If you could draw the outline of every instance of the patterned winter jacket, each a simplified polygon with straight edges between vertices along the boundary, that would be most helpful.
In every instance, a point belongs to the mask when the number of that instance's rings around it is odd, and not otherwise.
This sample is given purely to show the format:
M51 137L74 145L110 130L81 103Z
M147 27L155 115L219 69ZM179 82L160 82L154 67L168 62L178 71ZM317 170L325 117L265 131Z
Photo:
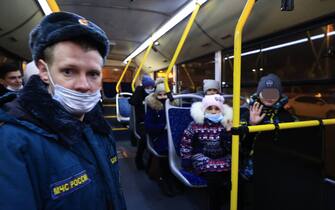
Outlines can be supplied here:
M182 168L189 169L193 168L197 174L208 172L216 172L229 171L231 163L231 133L226 130L230 130L230 126L228 122L232 120L232 109L228 105L224 105L224 119L218 123L214 123L204 117L204 113L201 109L201 102L195 102L191 108L191 115L194 121L192 121L184 132L181 142L180 153L182 160Z

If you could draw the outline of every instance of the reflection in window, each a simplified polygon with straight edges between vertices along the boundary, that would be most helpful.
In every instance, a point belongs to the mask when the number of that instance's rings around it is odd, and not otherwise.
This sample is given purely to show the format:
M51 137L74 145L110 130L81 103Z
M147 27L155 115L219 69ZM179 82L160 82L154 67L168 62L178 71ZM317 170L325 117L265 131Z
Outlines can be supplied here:
M177 66L178 72L178 88L179 92L194 92L201 91L203 86L203 80L206 79L213 79L215 78L215 74L214 53L195 59L191 61L180 64Z
M252 94L256 89L257 83L262 76L271 73L277 74L282 80L285 94L291 98L295 96L305 94L312 95L319 94L325 97L335 98L335 37L334 24L329 24L295 33L274 38L270 41L264 42L254 46L242 52L255 52L242 57L241 74L241 96L247 96ZM227 54L223 52L223 64L222 81L227 83L228 85L224 92L228 93L232 93L233 74L233 62L232 53ZM319 103L317 99L313 100L308 102L314 104Z

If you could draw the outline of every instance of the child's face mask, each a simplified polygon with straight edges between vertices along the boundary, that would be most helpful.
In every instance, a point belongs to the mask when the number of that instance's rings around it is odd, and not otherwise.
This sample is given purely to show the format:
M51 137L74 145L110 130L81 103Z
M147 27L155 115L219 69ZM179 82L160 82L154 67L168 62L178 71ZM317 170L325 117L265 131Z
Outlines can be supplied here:
M209 113L205 113L205 118L206 118L211 121L215 123L217 123L223 120L224 117L223 116L220 111L219 113L213 114Z

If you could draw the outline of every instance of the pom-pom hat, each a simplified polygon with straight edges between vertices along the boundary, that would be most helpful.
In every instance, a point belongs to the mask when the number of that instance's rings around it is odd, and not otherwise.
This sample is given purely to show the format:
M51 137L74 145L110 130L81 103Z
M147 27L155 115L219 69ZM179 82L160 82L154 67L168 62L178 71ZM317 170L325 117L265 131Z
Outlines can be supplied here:
M217 106L220 110L222 114L224 111L224 97L218 94L213 94L215 95L206 95L202 100L202 110L204 113L206 109L211 106Z

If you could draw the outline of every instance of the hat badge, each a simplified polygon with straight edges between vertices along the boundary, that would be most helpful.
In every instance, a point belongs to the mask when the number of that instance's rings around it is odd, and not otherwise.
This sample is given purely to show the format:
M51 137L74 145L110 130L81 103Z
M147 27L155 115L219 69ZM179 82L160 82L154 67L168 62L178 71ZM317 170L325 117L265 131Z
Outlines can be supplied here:
M266 80L265 83L266 87L272 87L274 83L273 80Z
M78 22L82 25L88 26L89 22L89 21L83 18L79 19Z

